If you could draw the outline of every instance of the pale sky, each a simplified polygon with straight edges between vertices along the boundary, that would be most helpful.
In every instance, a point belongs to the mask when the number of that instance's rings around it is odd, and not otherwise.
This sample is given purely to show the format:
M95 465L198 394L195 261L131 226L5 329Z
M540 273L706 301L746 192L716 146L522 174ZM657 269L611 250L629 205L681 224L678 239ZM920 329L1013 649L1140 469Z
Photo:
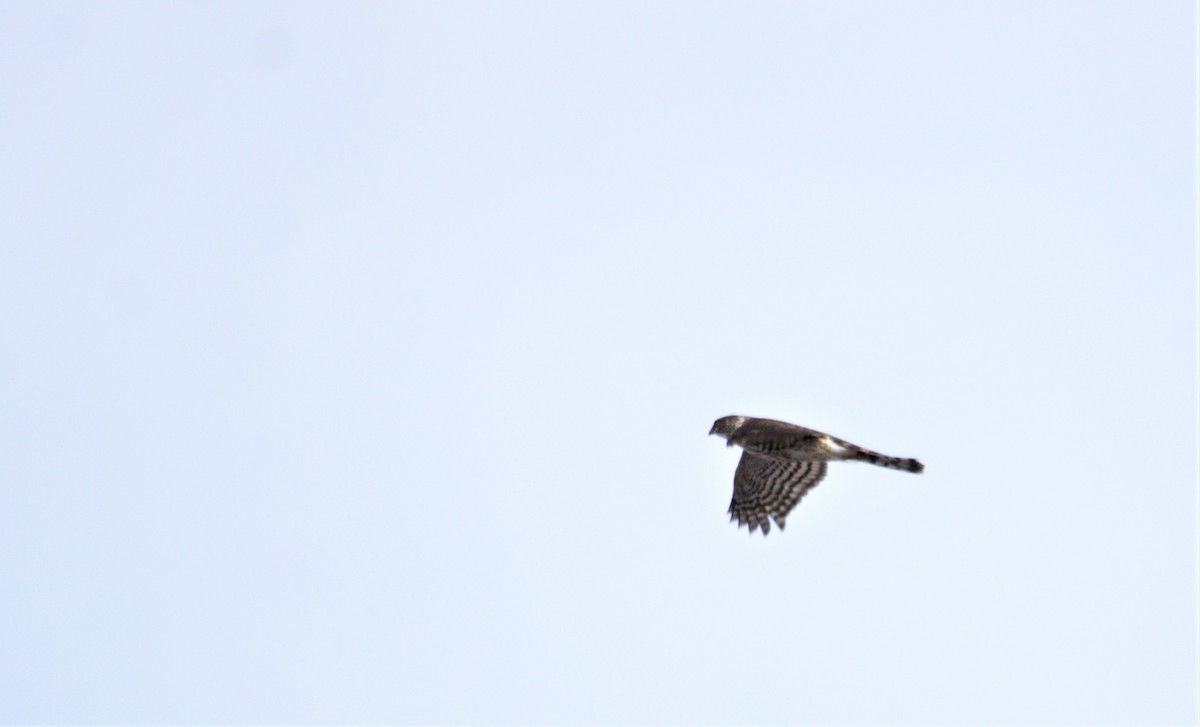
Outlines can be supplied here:
M391 723L1181 725L1197 722L1196 6L1187 1L623 2L6 2L0 5L0 723ZM734 528L726 515L738 453L706 433L726 413L781 418L927 465L921 476L844 462L767 538Z

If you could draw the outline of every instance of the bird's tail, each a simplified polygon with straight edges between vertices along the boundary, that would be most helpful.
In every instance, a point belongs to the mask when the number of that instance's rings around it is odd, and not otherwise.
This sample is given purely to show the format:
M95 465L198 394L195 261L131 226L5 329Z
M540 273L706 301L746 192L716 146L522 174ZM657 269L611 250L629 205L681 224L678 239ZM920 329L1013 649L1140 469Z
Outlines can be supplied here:
M892 457L858 447L854 455L846 459L862 461L883 467L901 470L913 473L921 473L924 469L924 465L916 459Z

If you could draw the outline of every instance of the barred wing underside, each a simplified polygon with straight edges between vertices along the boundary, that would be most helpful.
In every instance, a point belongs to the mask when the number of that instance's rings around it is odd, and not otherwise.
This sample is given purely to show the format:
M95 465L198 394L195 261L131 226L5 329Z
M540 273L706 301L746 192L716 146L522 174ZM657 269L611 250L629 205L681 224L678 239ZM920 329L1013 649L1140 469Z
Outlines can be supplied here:
M787 460L757 454L744 450L734 477L734 493L729 512L738 525L748 524L751 534L761 527L765 536L770 531L770 519L774 520L780 529L784 528L787 514L792 510L807 491L819 483L826 473L826 462Z

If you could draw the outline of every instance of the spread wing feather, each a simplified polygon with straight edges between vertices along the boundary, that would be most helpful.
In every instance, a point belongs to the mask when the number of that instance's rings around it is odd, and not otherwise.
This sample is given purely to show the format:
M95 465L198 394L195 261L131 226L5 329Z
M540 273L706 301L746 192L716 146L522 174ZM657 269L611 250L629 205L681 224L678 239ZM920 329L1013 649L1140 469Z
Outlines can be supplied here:
M806 492L817 485L826 474L826 461L801 461L780 459L744 450L734 477L734 494L729 510L732 520L748 525L752 534L761 526L764 535L769 532L772 518L782 531L787 515L796 505Z

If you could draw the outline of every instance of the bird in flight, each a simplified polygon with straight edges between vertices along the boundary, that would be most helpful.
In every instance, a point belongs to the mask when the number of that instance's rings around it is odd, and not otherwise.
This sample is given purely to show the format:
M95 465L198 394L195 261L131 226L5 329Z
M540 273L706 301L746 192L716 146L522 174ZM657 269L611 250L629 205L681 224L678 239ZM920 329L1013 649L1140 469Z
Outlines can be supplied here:
M834 460L864 461L879 466L920 474L925 467L918 460L884 455L818 431L780 421L742 416L725 416L715 421L709 433L725 438L728 446L741 446L743 452L734 476L734 491L729 510L731 521L748 525L751 534L761 526L764 536L769 532L771 519L783 531L786 517L807 491L816 486L826 474L827 462Z

